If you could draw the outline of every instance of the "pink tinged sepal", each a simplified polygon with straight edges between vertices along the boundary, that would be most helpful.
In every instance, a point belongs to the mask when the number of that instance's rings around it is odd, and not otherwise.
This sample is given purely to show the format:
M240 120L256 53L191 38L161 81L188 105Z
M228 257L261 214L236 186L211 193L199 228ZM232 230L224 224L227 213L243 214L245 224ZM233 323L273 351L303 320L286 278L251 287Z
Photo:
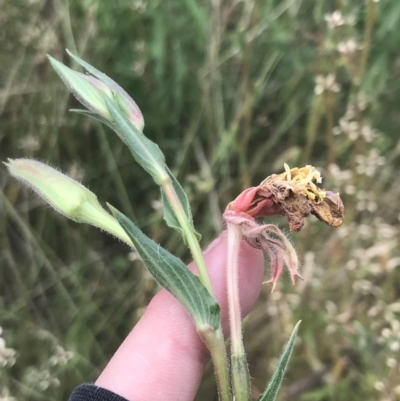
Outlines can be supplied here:
M243 212L253 217L277 215L282 213L282 209L280 205L272 198L270 194L265 194L265 190L259 186L257 187L252 187L245 190L233 201L227 206L227 210L232 210L236 212Z
M48 56L53 67L64 83L75 97L81 103L91 111L110 121L111 121L111 116L106 105L104 98L106 95L112 99L113 95L109 87L99 80L91 76L80 73L71 69L52 57Z
M90 74L99 80L105 85L106 85L113 94L114 95L114 99L118 105L125 114L132 124L141 131L143 130L144 126L144 119L139 107L136 103L122 87L109 77L91 65L72 53L67 49L67 54L71 57L76 61Z
M243 238L253 247L263 250L270 260L271 266L271 279L266 282L272 284L272 291L274 290L277 282L283 272L285 264L288 269L290 274L292 283L295 284L296 277L302 279L298 269L299 264L297 255L292 245L283 232L276 226L271 224L259 225L252 216L244 212L237 212L233 210L226 210L223 216L225 221L240 226L242 230Z
M113 121L105 101L105 96L115 101L133 125L142 132L144 125L144 121L143 116L138 106L123 88L107 76L77 57L69 53L69 54L86 68L91 75L86 75L71 69L52 57L48 56L53 67L70 91L77 99L81 103L91 111L109 121Z
M143 130L144 126L144 119L142 114L139 108L135 102L129 96L125 91L120 92L114 92L114 96L116 101L118 105L121 109L126 115L132 124L141 131Z

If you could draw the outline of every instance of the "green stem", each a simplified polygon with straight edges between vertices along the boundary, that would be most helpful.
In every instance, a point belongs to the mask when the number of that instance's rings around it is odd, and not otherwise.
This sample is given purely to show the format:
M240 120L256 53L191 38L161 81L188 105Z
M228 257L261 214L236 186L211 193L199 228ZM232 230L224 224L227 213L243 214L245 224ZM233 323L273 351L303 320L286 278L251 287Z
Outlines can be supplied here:
M359 70L358 80L357 84L361 85L365 75L369 53L370 53L370 48L374 25L376 20L376 4L372 0L368 0L367 4L366 15L366 22L362 49L361 64Z
M178 196L173 186L172 182L169 178L162 181L162 187L165 194L168 199L182 229L189 248L191 250L192 256L197 268L200 280L207 289L211 295L215 297L213 291L210 278L207 269L203 254L191 223L188 219L181 204ZM214 366L220 399L222 401L231 401L231 392L229 382L229 377L228 362L222 329L220 324L218 328L214 331L209 328L205 329L198 328L199 333L210 351Z
M232 383L233 391L235 397L234 400L237 401L251 401L250 379L247 360L245 354L239 356L231 356Z
M218 388L219 398L222 401L232 401L232 397L229 382L230 382L225 343L224 337L221 329L216 331L208 330L198 330L201 337L206 344L211 354L217 384Z
M163 181L162 186L164 192L169 201L174 212L183 231L197 268L200 280L204 286L208 289L209 293L214 296L211 283L201 249L191 224L188 220L177 194L173 186L171 179L169 177Z
M227 279L228 304L229 308L231 339L231 358L232 380L232 385L235 397L235 401L250 401L250 380L247 362L243 343L241 321L239 290L238 263L240 244L242 233L240 226L235 224L227 223L228 237L228 256Z

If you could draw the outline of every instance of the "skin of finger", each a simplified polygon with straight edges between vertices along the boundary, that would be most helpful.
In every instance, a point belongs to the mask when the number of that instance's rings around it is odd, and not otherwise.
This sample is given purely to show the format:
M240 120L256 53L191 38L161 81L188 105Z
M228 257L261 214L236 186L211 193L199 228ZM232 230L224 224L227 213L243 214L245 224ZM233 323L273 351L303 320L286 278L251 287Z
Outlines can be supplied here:
M206 364L209 359L209 352L197 333L191 317L179 302L165 290L160 290L151 301L141 319L122 344L99 377L95 384L116 393L130 401L192 401L198 389ZM251 247L242 241L239 256L240 297L243 317L247 314L259 296L263 279L264 264L262 252ZM217 300L221 306L223 332L229 335L229 318L227 309L226 282L227 236L225 231L208 247L204 254ZM195 271L193 262L188 268Z

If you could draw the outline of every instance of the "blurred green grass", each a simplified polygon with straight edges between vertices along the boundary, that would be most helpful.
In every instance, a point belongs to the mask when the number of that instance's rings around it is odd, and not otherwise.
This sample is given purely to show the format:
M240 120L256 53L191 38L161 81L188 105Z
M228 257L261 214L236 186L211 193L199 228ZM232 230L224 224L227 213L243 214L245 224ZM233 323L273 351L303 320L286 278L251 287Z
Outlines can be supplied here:
M81 180L104 202L110 202L135 220L149 235L186 261L190 259L178 236L166 228L158 210L159 191L137 165L115 135L91 120L66 112L77 105L47 63L47 53L71 65L63 49L69 48L120 83L140 105L146 121L145 133L160 145L192 201L196 226L203 235L204 246L222 230L221 211L244 187L257 184L269 174L283 171L283 162L292 166L312 163L323 172L325 187L342 193L347 210L344 227L334 230L310 219L301 234L290 234L300 256L305 281L292 287L286 277L272 296L266 286L254 311L246 320L245 333L255 391L262 390L296 321L303 319L295 352L280 396L282 400L399 400L399 351L400 345L399 200L400 50L400 4L397 0L375 1L249 1L203 2L199 0L169 1L17 0L0 3L0 146L1 158L32 157L44 160ZM0 169L0 324L8 357L0 360L0 394L10 394L20 401L66 399L75 385L94 379L138 318L157 288L141 265L124 245L90 227L73 224L49 210L32 194ZM217 399L210 369L199 392L198 399ZM277 220L282 228L288 227L283 219Z

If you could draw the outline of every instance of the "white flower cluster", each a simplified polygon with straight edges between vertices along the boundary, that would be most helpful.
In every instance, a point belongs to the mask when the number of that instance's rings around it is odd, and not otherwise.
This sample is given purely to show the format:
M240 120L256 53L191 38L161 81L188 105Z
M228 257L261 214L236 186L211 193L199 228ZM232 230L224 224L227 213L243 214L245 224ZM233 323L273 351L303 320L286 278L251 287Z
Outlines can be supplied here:
M54 366L59 365L65 365L67 364L69 360L73 358L74 354L72 351L68 351L66 350L62 347L58 345L55 348L55 354L50 357L49 361L50 365Z
M146 13L145 12L147 7L147 3L143 0L135 0L132 4L131 9L132 7L132 10L137 12L140 14Z
M41 390L45 390L51 387L59 387L60 383L59 379L51 375L48 370L39 370L33 367L27 368L25 379L28 385L34 386L38 386Z
M384 157L380 156L380 155L377 149L371 149L368 155L356 155L355 159L357 164L356 170L358 174L367 175L365 176L372 177L378 168L383 165L385 161Z
M350 170L341 170L337 164L330 164L328 167L329 177L330 175L330 180L334 183L333 187L339 187L345 193L353 196L356 192L356 188L351 182L354 173Z
M334 29L338 27L346 24L347 25L354 25L355 21L355 20L354 16L348 15L350 16L343 16L341 12L337 10L330 14L326 14L324 18L328 25L329 29Z
M379 218L375 218L371 224L357 224L353 223L339 228L339 234L341 238L347 238L356 235L360 240L370 242L371 246L367 247L365 246L355 247L352 251L351 256L345 265L347 270L352 271L361 269L368 277L375 276L380 276L383 274L389 274L400 266L400 258L396 252L398 245L397 239L399 234L399 229L395 226L388 224ZM393 313L400 313L400 302L390 305L390 320L392 320Z
M317 75L315 79L316 86L315 87L314 92L316 95L320 95L326 91L330 91L336 93L340 91L341 87L336 81L335 75L333 74L329 74L325 76L323 75Z
M371 213L375 212L378 206L376 202L376 196L374 192L370 191L359 190L356 194L357 203L356 207L358 211L367 211ZM364 231L360 232L364 237L368 237L367 232L371 233L372 236L372 231L368 228L369 226L367 225Z
M371 127L365 120L361 122L357 120L357 116L358 112L365 110L368 106L370 100L362 93L358 96L356 105L350 105L347 109L345 114L339 121L339 125L333 128L333 135L338 135L342 134L347 136L351 141L354 141L361 137L368 143L372 142L377 136L376 130Z
M345 41L343 41L338 43L337 48L338 52L344 55L348 56L355 53L355 52L361 48L361 46L353 39L349 39Z
M7 348L5 339L1 336L3 330L1 326L0 329L0 367L11 366L15 364L16 360L16 350L15 350L11 348Z

